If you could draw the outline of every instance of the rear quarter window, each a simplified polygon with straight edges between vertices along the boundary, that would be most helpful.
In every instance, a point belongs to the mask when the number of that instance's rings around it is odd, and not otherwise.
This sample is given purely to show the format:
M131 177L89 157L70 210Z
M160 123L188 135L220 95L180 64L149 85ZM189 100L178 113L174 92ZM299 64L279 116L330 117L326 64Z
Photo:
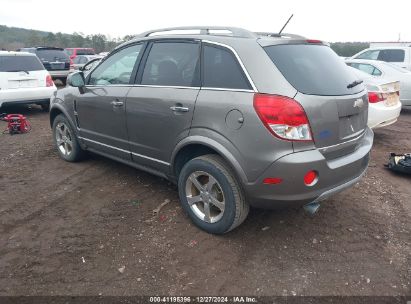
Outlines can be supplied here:
M36 58L33 54L32 56L0 56L0 72L8 72L29 71L37 71L44 70L44 67L37 57Z
M359 78L345 65L341 58L327 46L323 45L316 45L298 44L292 45L288 44L286 45L279 45L269 46L264 48L270 58L283 75L293 87L302 93L310 95L336 96L341 95L346 95L358 93L364 90L364 86L360 84L350 89L346 87Z

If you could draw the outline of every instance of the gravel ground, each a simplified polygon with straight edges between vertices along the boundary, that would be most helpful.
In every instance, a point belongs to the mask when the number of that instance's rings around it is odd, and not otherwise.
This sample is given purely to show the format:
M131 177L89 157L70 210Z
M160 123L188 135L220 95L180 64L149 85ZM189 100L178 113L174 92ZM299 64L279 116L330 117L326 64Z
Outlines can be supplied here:
M404 111L396 124L376 131L370 166L366 176L352 188L324 202L317 215L311 216L300 210L289 209L281 211L252 210L246 222L236 230L223 236L208 235L193 226L180 207L176 187L165 180L95 155L80 163L67 163L59 158L53 146L47 114L33 106L7 109L27 115L33 126L32 133L21 135L0 135L0 295L233 295L237 294L254 295L410 295L411 267L410 225L411 205L411 178L393 174L383 167L389 152L411 152L411 112ZM170 200L157 215L153 210L166 200ZM0 129L5 128L5 123L0 122Z

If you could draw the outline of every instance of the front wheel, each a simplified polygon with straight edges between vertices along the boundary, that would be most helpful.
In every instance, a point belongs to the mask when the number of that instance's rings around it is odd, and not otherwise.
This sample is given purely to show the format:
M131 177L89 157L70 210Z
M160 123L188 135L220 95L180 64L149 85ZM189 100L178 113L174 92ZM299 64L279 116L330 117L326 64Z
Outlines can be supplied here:
M64 115L60 114L54 119L53 124L53 136L55 145L60 156L63 159L70 162L74 162L78 161L84 157L85 151L81 149L77 138L70 124L67 119Z
M195 158L186 163L179 176L178 185L180 200L183 208L196 225L207 232L215 234L223 234L237 227L244 221L248 214L249 210L249 206L246 201L242 190L238 182L231 169L222 158L217 155L210 154Z

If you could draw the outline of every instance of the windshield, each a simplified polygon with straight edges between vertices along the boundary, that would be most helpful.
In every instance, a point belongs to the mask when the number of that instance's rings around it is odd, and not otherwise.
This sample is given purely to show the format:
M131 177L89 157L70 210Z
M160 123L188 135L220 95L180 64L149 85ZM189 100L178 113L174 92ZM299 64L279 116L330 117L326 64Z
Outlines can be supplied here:
M301 44L290 45L279 45L269 46L264 48L268 55L283 75L290 83L295 88L302 93L312 95L332 96L353 94L361 92L364 88L363 84L358 84L350 88L349 84L353 84L358 78L353 72L349 70L345 64L331 48L325 45Z
M38 58L33 55L34 56L0 56L0 72L7 72L30 71L37 71L44 70L44 68L42 64L38 59Z

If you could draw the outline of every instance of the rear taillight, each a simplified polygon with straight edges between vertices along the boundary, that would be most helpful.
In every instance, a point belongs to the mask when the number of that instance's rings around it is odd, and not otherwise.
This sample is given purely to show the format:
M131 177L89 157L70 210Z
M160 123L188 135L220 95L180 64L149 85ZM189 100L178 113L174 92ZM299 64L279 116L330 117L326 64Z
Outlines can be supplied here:
M372 92L368 92L368 95L369 103L377 103L385 100L384 95L381 93Z
M74 65L73 60L74 59L70 58L70 68L69 66L70 70L74 70Z
M301 105L293 99L284 96L261 94L254 94L254 107L259 117L268 130L274 135L279 138L287 140L300 141L312 141L312 137L309 122L305 112Z
M50 87L54 86L54 83L52 79L51 75L47 75L46 78L46 87Z

